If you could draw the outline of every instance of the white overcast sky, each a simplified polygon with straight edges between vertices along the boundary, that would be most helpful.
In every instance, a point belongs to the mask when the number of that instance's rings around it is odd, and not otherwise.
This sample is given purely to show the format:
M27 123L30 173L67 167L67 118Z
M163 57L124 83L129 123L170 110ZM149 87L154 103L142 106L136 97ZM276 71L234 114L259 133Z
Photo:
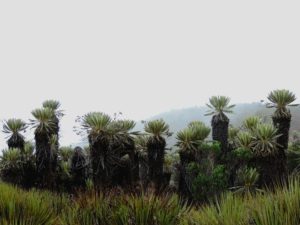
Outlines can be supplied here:
M270 90L278 88L288 88L300 96L300 1L269 1L261 0L244 1L240 0L232 1L173 1L156 0L146 1L141 0L135 1L75 1L54 0L48 1L27 1L2 0L0 4L0 117L1 121L10 117L31 118L31 110L40 106L44 99L59 99L66 114L62 122L62 144L74 143L81 139L72 132L75 117L94 110L110 113L122 111L126 117L138 120L172 109L192 106L203 105L210 96L219 94L230 96L233 103L258 101L265 98ZM0 143L3 148L4 136L0 134Z

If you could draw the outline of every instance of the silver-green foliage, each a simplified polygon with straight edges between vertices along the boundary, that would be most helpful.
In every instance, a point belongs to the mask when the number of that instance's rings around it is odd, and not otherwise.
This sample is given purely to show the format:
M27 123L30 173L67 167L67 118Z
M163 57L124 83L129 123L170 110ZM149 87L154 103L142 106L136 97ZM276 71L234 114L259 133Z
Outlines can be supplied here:
M284 89L278 89L269 93L268 97L269 103L267 103L267 107L270 108L276 108L275 114L273 114L277 117L289 117L290 115L290 110L286 107L291 107L298 106L298 104L292 104L296 99L296 98L295 94L288 90Z

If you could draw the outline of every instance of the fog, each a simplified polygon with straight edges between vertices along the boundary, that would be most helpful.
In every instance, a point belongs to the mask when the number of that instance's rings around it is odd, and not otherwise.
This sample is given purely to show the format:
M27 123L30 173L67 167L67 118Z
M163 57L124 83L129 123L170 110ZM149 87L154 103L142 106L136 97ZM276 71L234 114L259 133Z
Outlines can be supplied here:
M192 106L204 105L212 95L226 95L231 97L233 103L252 102L264 99L271 90L279 88L289 89L300 96L299 82L300 41L300 1L149 1L27 1L0 1L0 121L13 117L21 118L28 121L31 116L31 110L40 107L42 102L47 99L59 99L66 114L62 121L61 144L77 143L80 139L72 130L77 115L82 115L90 111L103 111L110 114L121 111L126 118L137 120L145 119L164 111ZM0 134L0 147L4 148L5 138Z

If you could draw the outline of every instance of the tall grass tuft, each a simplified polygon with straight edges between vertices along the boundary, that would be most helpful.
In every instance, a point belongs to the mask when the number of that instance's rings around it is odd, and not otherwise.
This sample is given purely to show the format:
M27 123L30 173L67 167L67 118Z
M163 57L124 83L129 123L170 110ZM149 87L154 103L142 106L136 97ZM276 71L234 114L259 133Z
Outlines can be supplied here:
M38 192L34 191L24 193L24 192L18 189L8 185L0 184L0 224L6 224L29 225L47 225L54 224L56 217L51 207L48 203L46 199ZM50 198L53 199L53 197Z
M117 195L113 193L106 195L93 193L88 196L84 195L79 197L73 204L73 208L68 208L62 213L61 220L61 224L66 225L91 225L95 224L100 225L123 225L127 224L138 225L177 225L184 214L188 211L188 207L183 204L181 204L178 197L174 195L170 196L158 197L151 193L143 195Z
M220 199L215 202L208 205L204 206L197 210L192 210L190 215L186 223L190 225L234 225L232 224L239 225L248 225L250 219L247 204L245 204L243 199L231 193L227 193L229 194L222 195Z
M57 195L49 192L33 190L25 191L10 185L0 183L0 224L7 225L300 225L300 178L292 178L287 186L279 187L274 191L270 191L254 193L250 195L239 195L235 193L229 192L209 204L200 206L188 206L181 201L176 194L168 194L157 196L150 192L143 194L136 194L132 195L118 192L102 193L98 193L91 191L79 194L77 196Z

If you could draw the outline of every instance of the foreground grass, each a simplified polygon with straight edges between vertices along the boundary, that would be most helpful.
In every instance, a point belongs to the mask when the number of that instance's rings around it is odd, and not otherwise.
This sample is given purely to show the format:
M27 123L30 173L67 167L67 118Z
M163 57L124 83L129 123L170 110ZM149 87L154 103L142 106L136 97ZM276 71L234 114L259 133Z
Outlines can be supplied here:
M179 199L176 195L168 195L161 197L157 197L151 193L143 195L128 195L116 193L98 194L93 192L80 195L76 197L72 197L65 195L56 195L49 192L32 190L28 192L6 184L0 183L0 224L4 225L8 224L13 225L108 225L137 224L141 225L180 224L182 219L188 211L188 207L181 203Z
M255 196L247 195L243 197L235 195L231 193L224 194L219 200L207 205L200 207L188 207L180 201L176 195L168 195L156 197L152 194L138 195L129 195L113 193L109 194L105 194L86 193L78 197L69 197L65 195L54 195L53 193L36 191L37 190L24 191L9 185L0 183L0 224L7 225L127 225L221 225L300 225L300 182L295 179L290 182L289 187L280 188L273 193L259 194Z

